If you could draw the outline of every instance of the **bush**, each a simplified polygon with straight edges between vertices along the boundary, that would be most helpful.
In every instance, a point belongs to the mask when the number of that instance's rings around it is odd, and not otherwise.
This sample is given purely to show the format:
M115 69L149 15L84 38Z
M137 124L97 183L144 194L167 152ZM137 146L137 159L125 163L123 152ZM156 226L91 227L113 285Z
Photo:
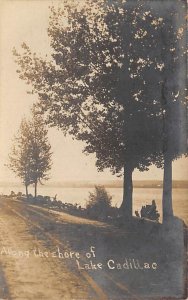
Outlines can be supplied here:
M101 220L103 220L107 218L110 212L111 208L111 200L112 198L108 193L104 187L105 186L95 186L95 189L93 193L90 192L89 195L89 199L86 204L86 207L87 213L89 216L89 217Z

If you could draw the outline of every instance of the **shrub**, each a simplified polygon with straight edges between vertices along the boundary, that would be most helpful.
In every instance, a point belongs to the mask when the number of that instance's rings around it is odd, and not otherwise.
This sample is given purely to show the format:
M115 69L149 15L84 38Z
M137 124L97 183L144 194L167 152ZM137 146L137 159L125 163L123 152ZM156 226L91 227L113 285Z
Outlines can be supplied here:
M93 193L90 192L89 195L89 199L86 204L86 208L88 216L97 219L103 220L104 219L109 215L111 207L111 201L112 197L109 195L104 186L98 186L100 185L96 186L95 185L95 189Z

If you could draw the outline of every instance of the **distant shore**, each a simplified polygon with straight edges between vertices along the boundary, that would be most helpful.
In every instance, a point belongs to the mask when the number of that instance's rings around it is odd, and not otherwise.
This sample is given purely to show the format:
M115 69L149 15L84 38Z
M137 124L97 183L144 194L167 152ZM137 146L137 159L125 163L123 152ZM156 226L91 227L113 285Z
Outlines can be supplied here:
M73 181L53 182L46 182L45 186L51 188L49 187L56 188L54 187L61 188L94 188L95 185L101 185L106 187L104 188L122 188L123 184L122 180L117 180L111 181L113 180L107 181L108 180L104 181L99 181ZM133 186L136 188L162 188L163 184L163 181L149 180L141 180L137 181L133 181ZM188 188L188 181L186 180L181 181L177 180L174 180L172 186L174 188ZM18 182L0 182L0 187L8 187L10 186L14 187L18 187L23 186Z

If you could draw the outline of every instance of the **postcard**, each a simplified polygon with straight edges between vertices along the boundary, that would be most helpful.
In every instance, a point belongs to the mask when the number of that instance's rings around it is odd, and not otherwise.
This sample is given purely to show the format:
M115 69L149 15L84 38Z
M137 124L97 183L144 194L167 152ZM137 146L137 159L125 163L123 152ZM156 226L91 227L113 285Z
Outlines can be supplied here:
M0 83L0 246L0 300L116 300L145 299L150 300L187 299L187 245L188 199L187 97L186 40L186 1L168 0L42 0L1 0L0 5L0 64L1 68Z

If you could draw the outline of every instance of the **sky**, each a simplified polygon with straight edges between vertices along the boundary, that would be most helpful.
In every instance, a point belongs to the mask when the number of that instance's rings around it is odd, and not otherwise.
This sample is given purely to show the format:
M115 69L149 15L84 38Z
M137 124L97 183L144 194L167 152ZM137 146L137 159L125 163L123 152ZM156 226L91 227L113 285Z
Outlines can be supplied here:
M29 115L29 112L32 105L37 100L37 96L27 94L28 86L19 78L16 72L17 67L12 54L13 46L19 51L22 42L26 42L34 52L44 55L50 53L50 46L47 32L49 13L49 5L53 5L53 1L43 0L44 1L26 0L2 0L0 3L0 63L1 70L0 79L0 181L19 181L12 172L5 166L8 161L8 155L12 143L12 139L19 127L22 118ZM93 180L91 181L109 180L118 179L107 170L103 172L98 172L95 163L95 154L86 156L82 152L84 144L80 141L76 141L69 137L64 137L63 133L54 128L49 130L49 140L52 146L53 158L53 164L50 176L50 182L58 181ZM178 180L184 180L188 179L188 159L183 158L173 163L173 179ZM133 180L144 180L153 179L162 180L163 176L163 171L152 166L148 172L144 172L134 171ZM59 2L55 1L56 5Z

